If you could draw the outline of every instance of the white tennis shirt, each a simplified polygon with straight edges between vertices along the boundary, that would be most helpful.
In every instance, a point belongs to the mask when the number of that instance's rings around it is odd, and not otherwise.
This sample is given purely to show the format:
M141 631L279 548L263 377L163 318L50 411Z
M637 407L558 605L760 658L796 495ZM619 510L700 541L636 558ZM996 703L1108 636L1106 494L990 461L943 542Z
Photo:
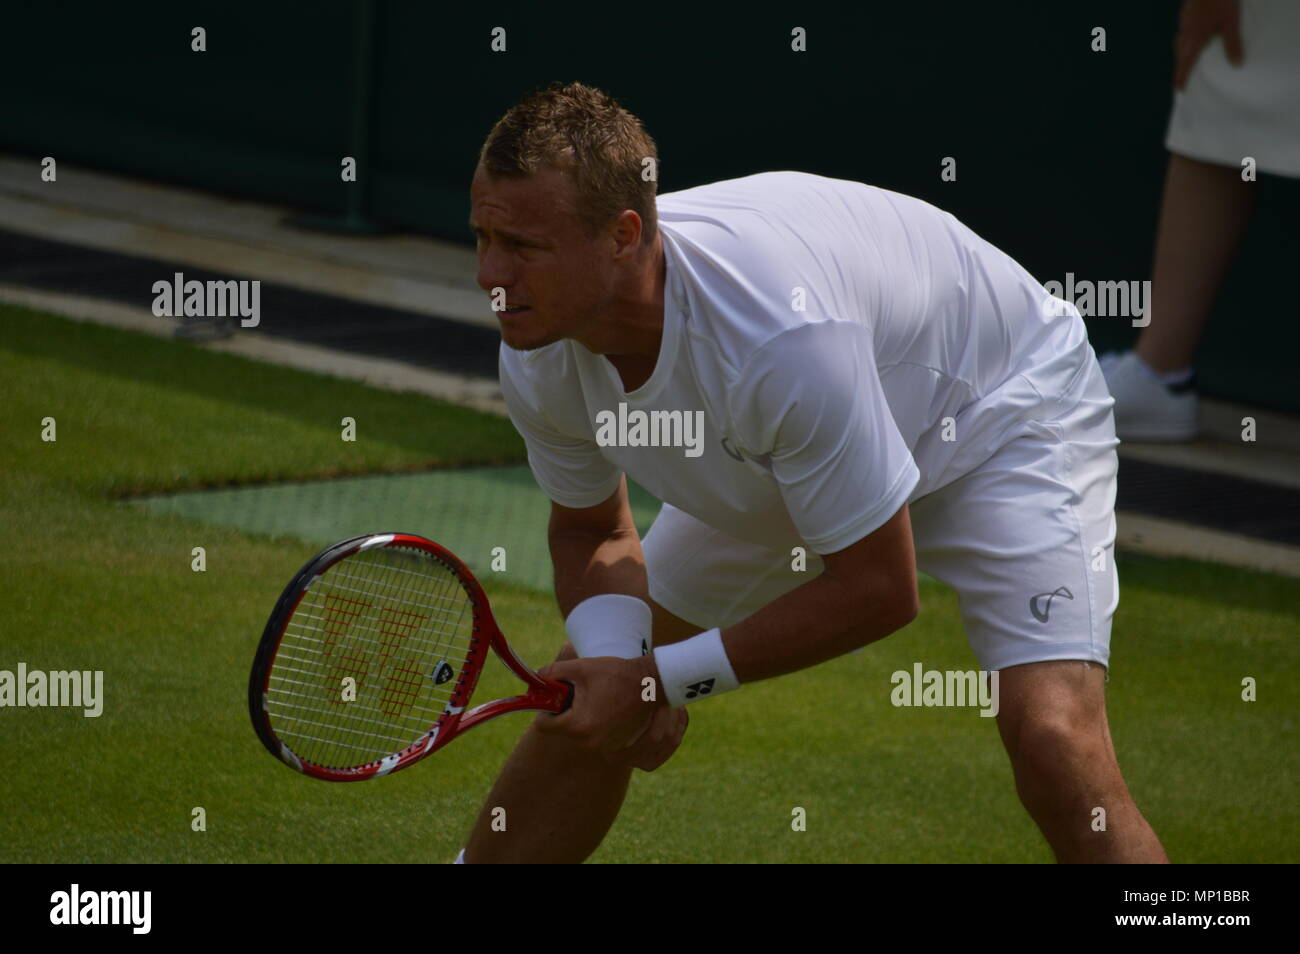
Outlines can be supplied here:
M1064 405L1091 352L1078 312L1042 307L1049 294L1022 267L943 211L914 198L858 183L793 172L773 172L710 184L657 197L666 266L663 337L655 370L642 386L627 394L612 363L570 339L528 352L500 349L500 381L512 420L526 442L530 468L551 500L574 509L597 505L616 491L621 472L667 503L730 535L782 551L801 544L820 554L842 550L879 527L902 507L975 469L1033 419L1047 420ZM626 428L600 428L617 416L632 421L636 411L681 411L702 425L694 457L683 447L609 445L609 433L645 444Z

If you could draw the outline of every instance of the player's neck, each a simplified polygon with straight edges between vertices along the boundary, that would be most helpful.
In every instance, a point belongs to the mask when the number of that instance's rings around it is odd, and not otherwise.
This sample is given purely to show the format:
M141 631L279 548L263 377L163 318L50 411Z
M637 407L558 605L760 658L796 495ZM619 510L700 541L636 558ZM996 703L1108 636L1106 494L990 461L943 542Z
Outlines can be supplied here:
M652 375L657 362L657 358L650 358L608 355L606 357L615 368L619 374L624 392L630 393L638 389L646 383Z
M660 233L656 239L649 268L639 286L619 310L616 317L601 323L589 340L581 342L592 352L606 357L619 373L625 392L631 392L642 386L652 375L656 366L663 337L666 264Z

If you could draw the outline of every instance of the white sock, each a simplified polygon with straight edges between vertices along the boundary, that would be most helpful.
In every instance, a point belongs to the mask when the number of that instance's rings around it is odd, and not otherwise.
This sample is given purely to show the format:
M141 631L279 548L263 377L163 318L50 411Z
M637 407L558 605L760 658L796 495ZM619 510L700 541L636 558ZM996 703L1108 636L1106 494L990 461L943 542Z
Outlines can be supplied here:
M462 849L452 864L465 864L465 851L466 850Z
M1140 356L1136 356L1141 367L1153 377L1167 386L1177 386L1185 383L1192 378L1195 368L1191 366L1171 372L1159 372L1150 367Z

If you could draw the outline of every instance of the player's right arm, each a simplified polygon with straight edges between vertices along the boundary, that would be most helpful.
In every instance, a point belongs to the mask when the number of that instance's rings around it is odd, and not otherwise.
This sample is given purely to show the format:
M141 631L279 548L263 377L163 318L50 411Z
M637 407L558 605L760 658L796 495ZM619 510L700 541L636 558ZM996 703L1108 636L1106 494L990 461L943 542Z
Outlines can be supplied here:
M588 508L569 508L552 501L548 540L554 571L555 594L562 615L566 618L575 605L592 596L609 593L625 594L649 602L645 563L638 532L634 524L625 479L620 480L617 490L605 501Z
M589 430L585 401L573 389L576 378L562 351L553 351L528 359L502 346L500 362L500 382L512 421L527 445L529 465L538 484L552 502L548 537L554 572L556 599L572 640L583 655L601 654L629 656L640 652L643 640L649 636L651 616L644 559L628 500L626 480L618 467L604 457ZM574 608L594 597L630 596L628 600L606 599L590 602L571 618Z
M649 605L648 586L643 553L630 508L625 477L601 456L594 442L560 426L546 411L538 391L526 380L516 355L509 354L503 345L500 380L512 420L528 447L530 469L552 502L548 534L557 603L572 638L576 638L573 609L593 597L617 594L634 597ZM626 747L606 754L607 759L651 771L668 759L680 743L689 721L684 709L653 708L640 715L638 727L625 738ZM639 614L625 606L610 609L606 600L606 610L588 614L580 628L587 634L588 654L605 655L604 649L615 650L618 655L634 655L640 647L642 635L650 636L649 612L643 606ZM555 380L564 381L568 376L556 372ZM545 730L549 724L539 719L536 725ZM598 601L593 600L585 606L589 611ZM573 650L568 645L561 659Z
M556 598L562 614L567 618L574 607L589 597L601 594L628 594L649 603L647 576L639 534L634 524L624 476L614 494L595 507L569 508L553 502L548 535L553 566ZM605 755L609 760L652 771L665 762L680 745L689 721L685 709L657 708L646 714L639 734L634 735L625 749ZM539 720L539 727L547 728L546 722Z

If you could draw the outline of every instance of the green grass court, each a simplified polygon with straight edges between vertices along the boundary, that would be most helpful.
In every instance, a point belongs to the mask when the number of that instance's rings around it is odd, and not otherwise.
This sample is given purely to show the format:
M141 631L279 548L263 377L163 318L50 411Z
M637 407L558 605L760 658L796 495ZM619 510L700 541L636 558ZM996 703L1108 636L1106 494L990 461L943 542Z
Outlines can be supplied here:
M0 380L3 384L0 514L8 544L0 555L0 668L104 670L104 713L97 720L60 708L0 709L1 862L432 862L452 859L527 715L499 718L412 769L378 781L332 786L294 773L265 753L249 725L245 697L249 665L267 616L288 578L322 545L365 530L411 530L452 545L478 572L510 641L534 667L549 661L564 631L545 586L545 499L526 476L521 442L508 422L410 394L398 394L0 305ZM890 673L919 661L933 669L973 669L951 590L926 580L921 617L907 629L858 654L695 706L683 749L657 773L637 775L622 816L593 860L607 862L1048 862L1052 855L1018 802L994 723L971 709L896 709L889 703ZM1122 599L1114 636L1109 711L1119 758L1135 797L1176 862L1294 862L1300 859L1300 810L1296 801L1300 596L1295 581L1217 566L1120 554ZM511 678L498 666L480 685L483 700L511 690ZM484 571L496 541L507 548L507 573ZM1241 680L1258 680L1258 702L1241 702ZM357 441L339 440L343 417L357 420ZM654 502L642 497L636 514L643 527L654 514ZM57 420L57 443L40 440L45 417ZM206 548L207 572L189 567L195 546ZM807 831L790 830L795 806L807 811ZM195 807L206 811L207 831L190 830Z

